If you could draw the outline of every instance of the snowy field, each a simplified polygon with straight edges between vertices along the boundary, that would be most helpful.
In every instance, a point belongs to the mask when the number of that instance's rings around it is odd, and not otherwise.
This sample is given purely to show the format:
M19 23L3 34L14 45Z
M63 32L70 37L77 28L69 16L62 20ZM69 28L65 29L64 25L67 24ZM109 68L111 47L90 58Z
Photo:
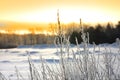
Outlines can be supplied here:
M8 49L0 49L0 72L6 76L6 78L13 80L16 80L16 70L18 70L23 77L28 77L28 71L29 67L28 60L28 55L29 53L32 59L32 61L36 66L40 65L41 61L40 63L40 57L44 58L48 64L53 65L54 65L54 62L59 63L60 55L60 49L57 47L53 45L35 45L33 46L19 46L18 48ZM118 53L119 51L119 45L116 43L112 43L114 44L103 44L99 45L95 48L95 52L93 46L94 45L89 45L89 53L93 53L94 50L95 54L100 55L106 51L107 51L113 54L113 55L117 55L120 56ZM71 52L74 51L75 54L78 54L78 46L72 45L69 47L71 48L69 49L73 51L70 51L71 54L69 55L73 55L72 54ZM83 46L81 45L79 45L79 49L82 55ZM66 54L66 52L64 49L64 54ZM17 69L15 67L16 65ZM119 69L118 71L120 71Z

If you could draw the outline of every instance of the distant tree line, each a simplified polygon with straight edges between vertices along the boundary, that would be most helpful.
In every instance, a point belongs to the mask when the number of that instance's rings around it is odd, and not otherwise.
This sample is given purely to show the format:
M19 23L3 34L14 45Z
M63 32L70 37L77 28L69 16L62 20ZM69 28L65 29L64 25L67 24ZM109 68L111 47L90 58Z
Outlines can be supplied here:
M54 39L53 41L54 36L51 36L43 34L26 34L22 35L12 34L6 34L0 33L0 48L12 48L16 47L20 45L28 45L43 44L49 44L53 43Z
M96 44L107 43L112 43L116 41L116 38L119 38L120 40L120 20L117 25L113 26L113 25L109 23L105 26L103 26L99 24L98 25L94 27L90 26L86 27L82 26L84 27L84 32L87 33L88 31L89 35L89 42L91 43L95 42ZM79 31L80 32L76 31L73 31L71 35L70 36L70 41L72 44L76 44L76 40L75 39L77 38L79 45L82 41L81 36L82 33Z
M20 45L28 45L43 44L54 44L54 42L56 35L52 35L38 34L33 34L35 33L21 35L13 34L6 34L0 33L0 48L11 48L16 47ZM83 28L84 28L84 32L87 33L88 31L89 35L89 42L91 43L95 42L96 44L105 43L112 43L116 41L116 38L119 38L120 40L120 20L117 25L113 25L109 23L105 26L103 26L100 24L99 24L95 26L84 25ZM79 45L82 41L82 38L81 37L82 33L80 31L80 27L77 26L79 25L72 23L74 24L71 24L67 26L66 27L66 28L63 33L65 33L65 36L70 36L70 40L69 38L70 43L75 44L76 44L76 38L77 38ZM54 28L55 27L50 28L53 30ZM63 24L62 27L64 27Z

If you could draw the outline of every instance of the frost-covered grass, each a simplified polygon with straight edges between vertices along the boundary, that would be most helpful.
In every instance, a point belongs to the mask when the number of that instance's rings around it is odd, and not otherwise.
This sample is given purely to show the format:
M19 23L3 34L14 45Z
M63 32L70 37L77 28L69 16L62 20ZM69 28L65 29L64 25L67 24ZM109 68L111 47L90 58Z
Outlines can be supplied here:
M13 49L4 49L0 50L0 80L120 80L120 49L119 40L115 43L110 45L108 44L103 44L96 46L95 44L91 45L89 44L89 40L85 34L82 35L83 43L75 45L74 46L69 43L69 39L65 39L63 43L59 43L54 45L56 46L48 47L35 46L29 47L21 47Z

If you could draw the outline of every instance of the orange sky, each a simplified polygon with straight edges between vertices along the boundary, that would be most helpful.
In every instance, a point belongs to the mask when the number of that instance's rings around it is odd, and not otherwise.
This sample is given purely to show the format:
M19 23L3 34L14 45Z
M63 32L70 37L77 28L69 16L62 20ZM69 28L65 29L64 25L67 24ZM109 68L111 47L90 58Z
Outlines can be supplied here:
M84 22L92 22L90 23L99 22L118 22L116 21L120 20L120 0L0 0L0 21L8 21L25 22L29 22L36 23L34 22L44 23L42 22L46 23L57 22L56 20L57 18L56 13L58 8L60 11L60 18L61 22L65 23L68 22L79 22L79 18L82 18Z

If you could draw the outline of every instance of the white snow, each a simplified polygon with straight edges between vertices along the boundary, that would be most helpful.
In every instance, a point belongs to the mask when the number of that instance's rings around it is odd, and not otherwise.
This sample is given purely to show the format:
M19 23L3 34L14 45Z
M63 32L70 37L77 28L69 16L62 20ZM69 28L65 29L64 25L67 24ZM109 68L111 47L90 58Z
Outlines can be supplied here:
M11 79L12 80L16 79L16 76L15 65L17 68L23 76L28 77L27 75L28 71L27 73L29 67L28 66L28 52L31 55L33 63L36 63L34 64L39 65L40 63L40 56L42 56L49 64L53 64L54 60L57 62L59 62L59 48L57 48L53 45L37 45L33 46L19 46L18 48L8 49L0 49L0 72L2 72L6 77ZM114 55L118 53L119 49L119 45L118 47L117 43L112 43L114 44L103 44L99 45L100 48L100 52L98 47L96 47L95 52L97 54L102 54L105 50L105 48L106 46L106 50L111 51L111 53L115 54ZM77 53L76 51L77 47L72 45L71 49ZM90 46L89 50L91 51L89 52L93 52L93 45L88 45ZM82 47L83 49L82 45L79 46L82 53Z

